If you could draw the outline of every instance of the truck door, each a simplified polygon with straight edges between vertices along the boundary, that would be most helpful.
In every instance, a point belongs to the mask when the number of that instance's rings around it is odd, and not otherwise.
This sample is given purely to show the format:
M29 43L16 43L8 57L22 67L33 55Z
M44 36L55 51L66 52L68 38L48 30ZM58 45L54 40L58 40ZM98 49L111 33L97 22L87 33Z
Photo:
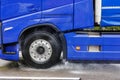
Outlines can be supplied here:
M73 0L42 0L42 21L45 23L50 23L56 25L58 25L56 26L60 29L59 30L65 31L63 30L68 30L73 29Z
M94 27L94 19L93 6L93 0L74 0L74 29L81 29L86 28L90 28Z

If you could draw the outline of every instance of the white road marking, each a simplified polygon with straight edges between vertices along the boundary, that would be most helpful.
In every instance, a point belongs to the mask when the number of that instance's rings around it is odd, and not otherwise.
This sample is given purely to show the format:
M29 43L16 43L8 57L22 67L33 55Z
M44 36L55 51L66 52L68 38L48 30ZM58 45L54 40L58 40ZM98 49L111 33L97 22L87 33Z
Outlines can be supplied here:
M36 80L41 80L39 79L44 80L48 80L46 79L53 80L80 80L80 78L76 78L64 77L8 77L4 76L6 77L0 77L0 80L3 79L18 79L29 80L27 79Z

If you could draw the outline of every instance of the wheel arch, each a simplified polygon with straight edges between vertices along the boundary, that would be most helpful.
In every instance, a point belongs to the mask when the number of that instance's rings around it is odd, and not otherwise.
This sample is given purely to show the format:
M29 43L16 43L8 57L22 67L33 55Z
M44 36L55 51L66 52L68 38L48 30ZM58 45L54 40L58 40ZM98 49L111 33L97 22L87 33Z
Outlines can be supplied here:
M42 24L38 24L30 26L26 27L28 28L23 29L19 36L18 40L21 45L21 40L26 36L29 34L30 34L31 30L32 32L36 31L43 30L49 30L47 29L53 30L50 32L57 33L58 33L62 46L63 54L63 58L66 59L67 57L67 45L66 40L64 34L65 33L61 31L57 28L58 27L54 25L49 23L46 23Z

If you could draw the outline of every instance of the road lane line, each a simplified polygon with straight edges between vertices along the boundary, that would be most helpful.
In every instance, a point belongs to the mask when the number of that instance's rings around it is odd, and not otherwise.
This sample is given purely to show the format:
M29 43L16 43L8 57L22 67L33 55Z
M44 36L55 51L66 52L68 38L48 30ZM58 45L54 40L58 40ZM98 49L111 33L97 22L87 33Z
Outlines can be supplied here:
M29 79L34 80L38 80L43 79L43 80L47 79L52 80L80 80L80 78L74 78L70 77L72 78L68 77L8 77L4 76L6 77L0 77L0 80L3 79L21 79L28 80Z

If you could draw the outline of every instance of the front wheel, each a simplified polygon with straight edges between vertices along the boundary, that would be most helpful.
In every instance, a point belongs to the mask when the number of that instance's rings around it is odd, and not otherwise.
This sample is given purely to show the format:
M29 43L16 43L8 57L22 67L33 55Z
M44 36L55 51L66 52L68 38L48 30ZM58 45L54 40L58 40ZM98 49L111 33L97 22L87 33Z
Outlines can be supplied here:
M24 43L22 47L22 52L23 58L27 64L35 68L48 68L52 66L58 62L60 58L61 50L60 42L58 38L54 35L50 33L43 31L36 31L38 32L33 32L35 33L31 34L27 37L26 38L24 41Z

